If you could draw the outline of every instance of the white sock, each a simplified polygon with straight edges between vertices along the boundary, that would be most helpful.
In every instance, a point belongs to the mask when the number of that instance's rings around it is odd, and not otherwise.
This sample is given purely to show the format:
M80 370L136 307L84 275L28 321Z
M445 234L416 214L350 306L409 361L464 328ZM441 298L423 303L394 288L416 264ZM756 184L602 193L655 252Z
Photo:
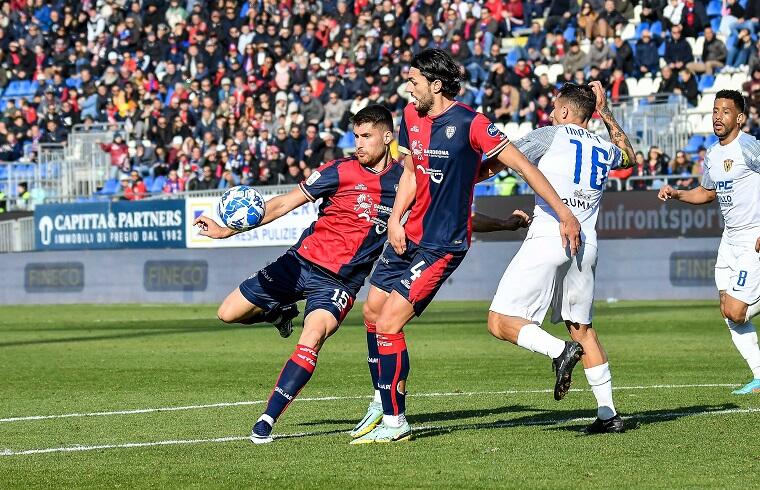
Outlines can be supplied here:
M516 344L533 352L544 354L553 359L561 355L565 347L565 342L553 336L534 323L530 323L523 326L519 332Z
M373 402L376 403L382 403L381 395L379 390L375 390L374 393L374 397Z
M266 414L262 414L257 421L257 422L262 420L266 422L271 426L273 427L275 420L270 416Z
M752 318L760 313L760 301L759 301L751 305L748 305L747 313L745 318L745 322L749 322Z
M392 415L383 415L383 422L386 426L395 427L399 427L403 425L406 421L405 414L402 413L396 416Z
M598 404L598 419L607 420L615 416L617 413L614 406L612 395L611 373L609 363L604 364L585 369L584 370L588 382L591 387Z
M758 337L754 325L750 322L746 322L742 324L737 324L727 319L726 320L732 339L737 349L748 365L752 372L755 379L760 379L760 349L758 346Z

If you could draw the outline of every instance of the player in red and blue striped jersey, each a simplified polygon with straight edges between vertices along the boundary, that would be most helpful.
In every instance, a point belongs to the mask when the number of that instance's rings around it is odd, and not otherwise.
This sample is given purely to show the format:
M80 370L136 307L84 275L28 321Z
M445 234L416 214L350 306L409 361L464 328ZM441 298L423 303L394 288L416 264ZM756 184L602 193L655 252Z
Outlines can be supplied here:
M272 442L271 432L275 422L310 379L315 368L319 351L326 339L335 332L351 308L358 293L386 241L387 219L391 212L396 191L404 167L392 160L390 152L393 122L390 112L382 106L372 105L361 110L353 118L356 147L355 155L324 164L294 190L267 201L263 226L307 202L322 199L317 220L304 232L299 242L278 259L241 283L224 301L218 311L219 319L229 323L254 323L265 321L285 309L296 314L293 303L305 298L304 328L294 352L283 368L270 397L264 412L253 427L251 439L254 443ZM233 230L221 227L208 217L201 216L194 223L202 228L200 234L214 238L226 238L235 234Z
M472 225L470 210L474 185L486 175L491 165L504 164L519 172L527 182L559 215L561 235L573 254L578 249L580 225L541 172L534 167L485 116L453 100L460 87L460 68L448 53L436 48L417 53L412 62L406 89L413 102L405 109L399 136L400 151L405 154L404 171L388 225L389 244L372 275L370 292L364 308L365 322L368 332L376 331L379 375L376 390L382 403L382 418L372 418L373 406L352 433L354 444L400 441L411 438L411 429L405 418L405 387L410 367L403 329L412 318L421 314L444 282L462 261L470 244ZM412 206L406 226L401 226L401 217ZM481 165L484 156L494 162Z

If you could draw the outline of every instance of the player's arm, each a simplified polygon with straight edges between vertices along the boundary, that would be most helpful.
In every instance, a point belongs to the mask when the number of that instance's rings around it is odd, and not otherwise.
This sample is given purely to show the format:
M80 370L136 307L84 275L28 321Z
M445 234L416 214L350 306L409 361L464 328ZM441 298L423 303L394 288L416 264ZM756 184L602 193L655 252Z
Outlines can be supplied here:
M514 231L523 228L528 227L532 221L532 217L523 211L517 208L512 215L505 219L491 217L477 212L473 214L472 223L473 231L481 233L499 231Z
M714 201L716 197L716 191L713 189L708 189L701 185L693 189L687 190L682 190L676 189L669 185L665 185L659 190L658 197L660 200L665 201L672 199L692 204L698 205L710 203Z
M398 254L403 254L406 249L406 236L401 220L404 214L410 207L416 195L416 182L415 169L412 157L407 154L404 159L404 170L400 179L398 188L391 213L388 219L388 240L391 245Z
M491 158L482 163L477 177L475 182L481 182L490 178L496 175L507 167L496 158Z
M635 153L629 139L621 127L617 122L607 104L607 97L600 81L594 81L589 84L593 91L596 97L596 109L605 125L608 131L611 142L623 151L623 155L622 160L619 165L620 168L625 168L632 167L635 162Z
M569 245L572 255L576 254L580 245L580 224L569 208L561 200L556 191L537 167L530 163L522 152L510 143L497 156L498 161L516 171L528 184L556 213L560 221L560 231L564 247Z
M262 226L279 218L309 201L309 199L304 192L299 186L286 194L282 194L275 197L266 202L265 212L264 217L258 226ZM220 225L214 220L206 216L200 216L194 221L194 225L200 228L200 235L216 239L223 239L228 238L241 232Z

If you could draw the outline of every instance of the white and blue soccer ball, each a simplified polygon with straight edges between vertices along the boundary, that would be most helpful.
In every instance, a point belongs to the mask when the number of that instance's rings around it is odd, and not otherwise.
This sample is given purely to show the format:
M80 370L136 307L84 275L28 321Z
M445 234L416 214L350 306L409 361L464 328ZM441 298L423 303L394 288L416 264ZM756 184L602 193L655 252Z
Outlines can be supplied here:
M265 214L265 202L264 198L258 191L251 187L243 185L230 188L224 192L217 205L217 213L225 226L236 231L246 231L257 227L263 219Z

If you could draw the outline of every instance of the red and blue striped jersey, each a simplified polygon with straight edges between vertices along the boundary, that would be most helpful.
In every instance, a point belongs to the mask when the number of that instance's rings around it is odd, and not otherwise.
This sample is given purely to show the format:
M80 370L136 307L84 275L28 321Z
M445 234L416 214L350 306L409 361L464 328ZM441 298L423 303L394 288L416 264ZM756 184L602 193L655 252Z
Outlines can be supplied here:
M362 166L354 156L332 161L321 166L306 180L300 183L300 188L311 202L322 199L317 220L305 230L293 249L305 259L333 273L352 284L362 284L382 250L387 236L387 220L392 209L399 181L403 171L403 166L393 161L379 173Z
M399 133L399 151L412 157L415 166L416 196L405 229L408 238L419 245L445 251L466 251L470 245L471 235L471 209L473 190L483 157L493 157L509 144L509 140L486 116L463 104L457 102L437 116L419 115L412 103L405 108Z

